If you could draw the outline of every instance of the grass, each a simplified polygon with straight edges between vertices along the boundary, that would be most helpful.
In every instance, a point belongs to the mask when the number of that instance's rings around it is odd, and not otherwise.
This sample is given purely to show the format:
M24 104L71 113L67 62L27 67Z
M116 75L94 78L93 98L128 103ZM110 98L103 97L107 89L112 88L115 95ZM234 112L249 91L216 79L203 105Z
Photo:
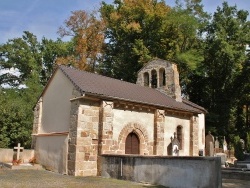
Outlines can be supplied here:
M82 187L87 188L115 188L119 187L130 188L141 188L145 187L156 188L163 188L163 186L149 185L145 185L134 182L127 181L121 180L104 178L100 177L76 177L64 175L59 174L48 171L42 170L0 170L0 188L12 188L16 187L21 188L53 188L78 188Z

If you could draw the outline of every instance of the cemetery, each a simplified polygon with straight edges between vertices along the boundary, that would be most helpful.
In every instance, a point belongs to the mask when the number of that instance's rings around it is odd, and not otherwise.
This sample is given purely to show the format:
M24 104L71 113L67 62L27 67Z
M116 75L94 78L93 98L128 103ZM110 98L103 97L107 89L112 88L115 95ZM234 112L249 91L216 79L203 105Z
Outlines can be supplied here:
M206 137L206 149L205 147L206 156L215 156L220 157L221 161L222 173L222 178L234 179L249 180L250 176L250 154L245 152L244 153L244 160L237 160L234 149L229 148L226 141L224 136L223 142L224 143L220 144L217 136L214 140L214 138L211 134L210 131ZM241 139L242 144L242 148L244 151L244 140Z
M235 158L233 150L229 150L225 138L222 144L219 143L218 137L214 137L210 132L206 136L205 143L204 157L200 151L200 156L192 157L179 156L177 150L178 152L179 143L175 135L172 139L172 156L151 156L129 155L118 155L106 154L99 156L100 165L98 171L99 176L107 178L112 178L137 182L142 182L145 184L161 185L169 187L181 187L184 182L187 187L221 187L222 183L222 179L235 179L248 181L250 176L250 154L246 153L244 161L239 161ZM26 149L18 143L17 146L12 149L0 149L0 166L14 170L21 169L27 169L40 170L44 168L38 164L36 164L34 150ZM244 143L242 145L244 148Z
M0 166L12 169L42 169L42 167L38 164L35 163L35 157L34 159L35 153L34 155L34 150L30 149L24 149L24 147L21 147L20 143L18 143L18 145L12 149L0 148Z

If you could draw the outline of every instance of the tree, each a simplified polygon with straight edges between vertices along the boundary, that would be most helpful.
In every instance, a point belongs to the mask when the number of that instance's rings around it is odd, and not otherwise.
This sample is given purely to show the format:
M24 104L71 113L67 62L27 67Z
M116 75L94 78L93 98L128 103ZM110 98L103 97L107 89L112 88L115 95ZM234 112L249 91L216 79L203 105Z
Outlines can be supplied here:
M246 73L245 65L247 61L246 46L249 42L250 32L250 24L247 20L248 11L238 10L236 6L229 6L225 1L220 8L219 6L214 14L213 18L206 28L207 35L205 37L205 41L204 60L198 69L200 73L196 75L195 79L200 78L197 82L198 86L193 85L190 93L191 99L194 93L204 93L205 97L201 96L198 100L203 102L204 106L209 111L206 122L207 129L213 130L220 135L225 135L232 140L233 135L237 134L237 130L235 126L237 121L237 110L239 102L243 95L242 91L245 84L246 84L250 81L242 76L250 73L250 72Z
M43 38L41 42L38 41L35 35L27 31L26 30L21 38L17 38L11 39L5 44L0 45L0 68L4 70L14 70L12 71L5 71L5 73L0 76L0 84L7 84L14 87L27 84L28 80L36 80L37 84L45 85L52 73L60 57L65 57L72 53L72 46L71 42L63 42L62 40L58 39L55 41Z
M39 73L41 72L42 66L42 60L41 55L39 52L40 45L39 44L36 37L31 33L26 30L21 38L10 39L7 43L0 46L0 69L11 69L15 71L5 73L0 76L0 84L7 84L11 86L18 86L25 83L28 79L35 76L38 78Z
M105 24L103 20L97 16L95 12L93 12L90 14L82 10L77 11L73 11L69 19L65 20L65 27L60 27L58 32L61 37L68 36L72 37L73 46L72 53L65 57L58 59L59 64L70 64L80 69L94 72L96 68L96 65L100 59L102 52L104 41L104 34Z
M55 66L58 57L65 56L68 54L68 49L71 43L63 42L60 40L54 41L43 38L41 43L37 41L36 36L31 33L26 31L21 38L10 39L6 44L0 45L0 67L2 74L0 74L0 147L12 147L19 142L27 148L31 143L31 133L33 122L33 111L32 109L37 101L43 87L47 82ZM5 87L1 88L3 84Z
M103 3L100 10L101 14L107 25L106 35L107 43L105 46L105 60L101 67L104 74L120 79L128 81L135 82L136 78L137 72L144 64L153 58L160 58L172 61L178 64L181 74L187 76L189 71L195 69L197 63L202 61L201 55L198 34L197 30L201 29L201 23L197 15L196 17L192 11L182 9L179 7L172 9L164 3L166 1L148 0L140 0L136 1L128 0L117 0L111 5Z
M65 58L71 54L73 54L73 43L72 41L64 42L60 39L58 39L55 41L54 41L50 39L43 38L40 44L40 51L42 59L42 70L40 74L41 82L43 86L47 83L49 79L52 74L54 69L55 69L56 65L61 64L60 59Z
M3 89L0 94L0 130L1 134L0 135L0 148L13 148L17 143L21 143L25 148L29 148L31 144L31 137L32 127L33 115L32 108L34 103L35 97L29 97L32 95L27 95L26 89L22 89L17 91L16 89ZM30 99L32 102L31 104Z
M100 12L107 25L106 35L106 39L108 42L105 46L105 61L102 67L102 72L105 74L116 78L134 82L136 76L136 72L140 69L142 65L153 57L157 57L159 53L162 53L166 49L162 48L165 41L161 42L161 36L164 32L163 23L166 13L170 11L170 8L164 2L160 2L148 0L140 0L136 1L128 0L122 1L118 0L111 4L107 4L103 2Z

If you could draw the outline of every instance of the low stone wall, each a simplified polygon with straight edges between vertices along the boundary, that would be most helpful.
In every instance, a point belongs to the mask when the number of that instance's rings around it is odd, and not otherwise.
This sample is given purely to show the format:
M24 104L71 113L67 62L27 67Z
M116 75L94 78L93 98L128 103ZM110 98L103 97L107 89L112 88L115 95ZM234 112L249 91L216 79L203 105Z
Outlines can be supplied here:
M226 168L228 169L223 169L222 172L222 178L225 179L232 179L245 180L249 181L250 177L250 171L247 170L249 169L236 169Z
M13 150L14 149L10 149L0 148L0 162L11 162L13 161L13 157L15 153ZM24 162L26 163L27 162L34 157L34 150L24 149L23 152L20 153L20 157L23 161Z
M222 184L221 177L221 162L219 157L181 157L159 156L134 156L128 155L124 156L110 155L101 155L101 175L104 177L109 177L119 179L148 183L158 185L162 185L168 187L175 187L182 188L186 187L217 188L221 188Z

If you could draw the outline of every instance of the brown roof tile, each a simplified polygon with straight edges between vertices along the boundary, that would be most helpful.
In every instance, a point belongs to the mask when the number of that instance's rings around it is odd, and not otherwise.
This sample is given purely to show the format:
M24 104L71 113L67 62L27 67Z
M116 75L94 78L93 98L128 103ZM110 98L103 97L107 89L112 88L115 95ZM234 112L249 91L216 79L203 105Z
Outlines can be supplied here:
M197 113L204 113L203 108L196 105L190 105L186 102L178 102L174 99L154 89L123 81L107 77L92 73L75 69L75 68L68 67L60 64L59 68L71 81L79 91L84 93L91 94L117 99L139 103L152 105L166 108Z

